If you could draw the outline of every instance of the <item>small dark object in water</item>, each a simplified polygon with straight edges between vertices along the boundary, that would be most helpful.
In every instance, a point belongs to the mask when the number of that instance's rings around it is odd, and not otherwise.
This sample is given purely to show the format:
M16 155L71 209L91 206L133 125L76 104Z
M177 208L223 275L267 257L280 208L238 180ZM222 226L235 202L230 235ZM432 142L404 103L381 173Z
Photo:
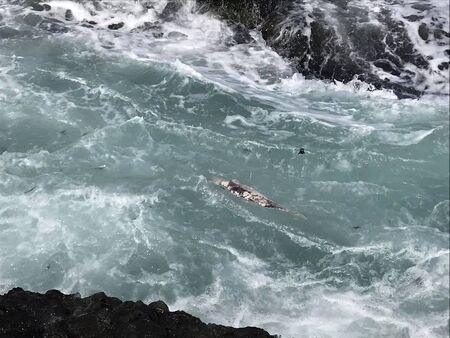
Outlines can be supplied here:
M358 226L354 226L351 228L355 229L359 229L362 227Z
M37 188L37 186L35 186L30 189L24 192L24 194L30 193L31 192Z
M411 22L415 22L420 20L421 19L425 17L423 16L414 15L410 15L405 17L404 18Z
M253 41L253 39L250 34L248 29L243 25L242 24L238 24L233 27L234 32L233 39L236 44L244 44L249 43Z
M164 9L160 15L160 18L166 21L174 19L177 13L182 7L183 6L181 2L179 1L169 0L166 5Z
M45 11L43 10L47 11L51 10L51 6L47 4L44 4L42 5L38 3L33 3L31 6L32 9L36 11Z
M449 62L442 62L442 63L438 65L438 68L441 70L448 69L449 67Z
M425 41L427 41L429 37L429 29L425 23L422 23L419 27L418 32L419 36Z
M176 39L186 39L188 36L187 35L180 32L174 31L170 32L169 32L167 36L169 37L167 38Z
M424 279L422 277L418 277L412 282L418 286L423 286L424 284Z
M72 21L74 18L72 11L69 8L65 13L65 19L68 21Z
M32 13L28 13L23 19L23 20L27 25L32 26L37 26L41 21L42 23L42 17L39 15Z
M123 27L124 25L124 23L122 22L118 23L108 25L108 29L115 30L117 30Z
M304 148L300 148L299 152L297 153L300 154L305 154L305 152Z
M144 22L143 26L141 26L142 30L146 31L153 30L161 30L161 26L155 23L149 22Z

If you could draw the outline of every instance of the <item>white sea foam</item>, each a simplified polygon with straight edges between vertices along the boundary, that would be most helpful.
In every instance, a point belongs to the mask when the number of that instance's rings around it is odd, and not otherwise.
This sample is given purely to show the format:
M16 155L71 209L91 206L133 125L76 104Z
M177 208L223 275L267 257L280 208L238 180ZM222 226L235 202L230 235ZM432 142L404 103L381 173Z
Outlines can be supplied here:
M172 21L163 22L158 18L165 6L165 2L151 2L151 6L144 6L142 2L127 3L106 1L99 7L95 7L91 2L51 1L52 10L46 15L63 20L66 10L72 10L75 20L65 23L73 28L67 35L81 43L88 43L99 52L110 54L117 53L144 62L165 60L174 66L177 71L192 77L200 81L211 82L222 89L231 92L240 92L249 98L254 97L279 107L281 111L291 112L291 116L296 115L305 116L330 126L337 123L365 129L368 125L354 119L350 111L337 116L335 110L328 114L323 114L308 108L298 111L299 106L310 105L307 100L339 95L344 99L353 98L356 92L362 103L378 101L387 107L391 117L389 101L396 101L395 95L386 90L376 91L368 91L370 86L355 80L345 85L341 83L329 84L308 80L293 72L289 64L265 45L258 33L252 32L254 43L244 45L226 46L226 41L232 37L232 31L224 23L208 14L200 14L192 10L196 4L192 1L187 1ZM153 37L152 32L139 29L145 23L156 25L163 36ZM116 31L107 30L108 24L124 22L124 27ZM90 29L79 25L86 21L96 21L96 25ZM174 39L169 36L171 32L183 33L184 39ZM244 117L238 117L243 123L252 123ZM383 126L375 127L383 130Z
M257 89L264 85L264 91L271 88L292 91L296 94L317 91L321 93L325 90L358 92L365 96L371 95L396 97L389 91L368 91L370 86L353 81L349 84L322 84L304 79L298 75L288 78L294 74L289 64L266 46L257 32L252 33L255 42L249 45L238 45L227 48L224 44L232 35L231 31L224 23L209 15L193 12L194 2L187 1L175 20L161 23L158 17L164 7L164 2L152 2L153 8L147 8L138 3L106 2L100 9L93 6L91 2L52 1L50 15L63 20L65 10L71 10L77 23L73 28L79 31L75 36L73 31L67 34L80 39L80 43L88 42L97 46L99 51L106 46L130 57L146 60L160 61L162 57L176 66L183 64L191 68L189 72L198 78L199 73L214 83L231 88L238 84ZM158 26L163 36L156 38L149 32L136 30L145 23L151 23ZM121 22L125 25L118 31L109 31L106 27L111 24ZM80 27L79 23L84 21L96 21L96 26L91 29ZM186 38L173 40L170 36L171 31L183 34ZM272 79L285 78L278 86ZM130 40L130 33L134 37Z
M194 13L189 0L172 21L160 22L162 37L138 28L145 22L155 23L167 2L154 0L150 9L138 1L104 1L100 9L90 1L51 1L52 11L37 14L61 20L70 31L63 33L41 32L39 27L22 27L21 18L32 11L0 0L0 14L8 25L34 32L31 40L4 40L13 51L0 50L0 292L17 285L40 291L52 288L87 295L100 290L126 299L165 300L172 309L188 310L203 320L237 326L258 326L287 337L443 337L447 334L448 294L448 200L442 180L449 174L445 162L448 151L448 101L431 96L416 100L397 100L390 91L369 91L365 83L331 84L306 79L293 72L289 64L266 46L255 31L252 45L226 45L233 33L223 22L207 14ZM293 213L276 213L238 200L207 182L213 175L241 179L288 204ZM27 56L25 47L37 40L42 48ZM124 27L113 31L106 26L124 21ZM70 9L75 19L65 22L66 9ZM361 4L381 9L381 1ZM307 148L305 156L297 155L299 145ZM307 213L307 220L295 216L295 211ZM83 27L84 21L97 21L93 27ZM34 55L45 48L51 55ZM422 157L422 147L431 153Z

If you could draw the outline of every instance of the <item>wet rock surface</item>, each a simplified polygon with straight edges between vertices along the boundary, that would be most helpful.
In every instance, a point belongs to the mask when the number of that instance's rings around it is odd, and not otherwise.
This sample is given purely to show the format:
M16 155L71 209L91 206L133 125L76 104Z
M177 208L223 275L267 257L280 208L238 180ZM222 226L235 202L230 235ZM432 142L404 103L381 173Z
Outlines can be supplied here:
M127 301L123 302L117 298L109 297L102 293L98 293L82 299L78 294L66 295L56 290L51 290L44 294L29 292L19 288L14 288L6 294L0 296L0 337L125 337L190 337L194 338L219 337L255 337L274 337L262 329L250 327L244 328L235 328L212 324L205 324L201 320L182 311L170 312L166 304L161 301L154 302L147 305L140 301L135 302Z
M251 29L258 31L267 44L279 54L289 60L296 70L308 79L313 78L329 81L339 81L345 83L352 81L361 81L369 84L369 90L382 89L390 89L400 98L408 97L415 98L425 93L448 95L448 84L449 76L447 71L449 38L448 19L430 0L425 0L420 3L406 3L402 0L392 0L389 6L385 6L376 1L371 6L354 0L196 0L196 10L203 12L210 12L228 21L235 35L226 41L227 45L250 44L254 41L250 33ZM162 9L158 9L157 22L145 22L134 31L150 31L154 38L184 39L183 33L173 32L165 33L159 27L162 23L182 20L183 1L178 0L169 0ZM25 0L26 5L38 13L51 10L50 6L39 0ZM52 32L66 32L60 24L46 21L40 24L42 28ZM108 8L110 2L98 0L80 0L76 2L93 4L95 8ZM111 30L127 30L123 21L116 21L106 27ZM66 10L65 21L74 21L74 16L71 10ZM155 4L153 1L144 1L141 8L153 8ZM95 16L95 10L91 14ZM94 26L83 24L88 27Z
M378 12L373 12L353 1L348 0L336 1L321 0L311 8L309 1L295 0L243 0L198 0L201 10L213 12L234 24L238 23L250 29L259 29L266 42L281 55L293 61L298 71L308 78L317 78L325 80L337 80L346 83L356 78L373 85L374 89L386 88L391 89L400 97L418 97L430 87L418 73L421 71L426 74L439 73L440 68L432 69L428 59L416 49L404 21L394 18L393 12L387 6ZM448 32L438 27L431 29L423 20L427 18L426 11L433 9L430 4L412 8L418 12L405 17L407 22L418 22L418 36L429 43L431 34L438 44L448 44ZM443 17L436 21L446 21Z
M122 22L118 22L120 23L116 23L108 25L108 29L115 30L117 30L123 27L124 25L124 23Z
M182 4L180 1L170 0L166 5L164 9L160 15L160 18L164 20L173 20L175 17L178 11L182 8Z

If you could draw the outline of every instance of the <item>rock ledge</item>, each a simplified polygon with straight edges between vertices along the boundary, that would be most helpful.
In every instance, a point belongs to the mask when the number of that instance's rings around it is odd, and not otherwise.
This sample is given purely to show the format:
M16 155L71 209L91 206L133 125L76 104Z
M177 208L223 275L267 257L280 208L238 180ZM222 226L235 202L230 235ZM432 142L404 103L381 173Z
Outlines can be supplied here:
M240 337L273 337L264 330L252 327L240 328L235 328L212 324L205 324L201 320L182 311L170 312L166 304L161 301L154 302L147 305L140 301L135 302L127 301L123 302L117 298L109 297L102 293L97 293L89 297L81 298L78 294L66 295L56 290L50 290L43 294L26 291L20 288L14 288L6 294L0 296L0 337L117 337L181 337L186 338Z

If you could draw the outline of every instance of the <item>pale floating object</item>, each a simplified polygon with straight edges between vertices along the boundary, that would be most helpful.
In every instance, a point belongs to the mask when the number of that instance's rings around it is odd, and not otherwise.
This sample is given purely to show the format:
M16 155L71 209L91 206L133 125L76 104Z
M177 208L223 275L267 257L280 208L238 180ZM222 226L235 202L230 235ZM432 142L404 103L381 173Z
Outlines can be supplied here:
M277 209L283 211L291 213L289 210L274 202L262 194L258 192L252 188L241 184L237 181L233 180L213 179L211 182L227 190L231 193L236 196L244 199L247 201L255 203L262 207L267 208ZM306 217L299 213L292 213L294 215L306 219Z

